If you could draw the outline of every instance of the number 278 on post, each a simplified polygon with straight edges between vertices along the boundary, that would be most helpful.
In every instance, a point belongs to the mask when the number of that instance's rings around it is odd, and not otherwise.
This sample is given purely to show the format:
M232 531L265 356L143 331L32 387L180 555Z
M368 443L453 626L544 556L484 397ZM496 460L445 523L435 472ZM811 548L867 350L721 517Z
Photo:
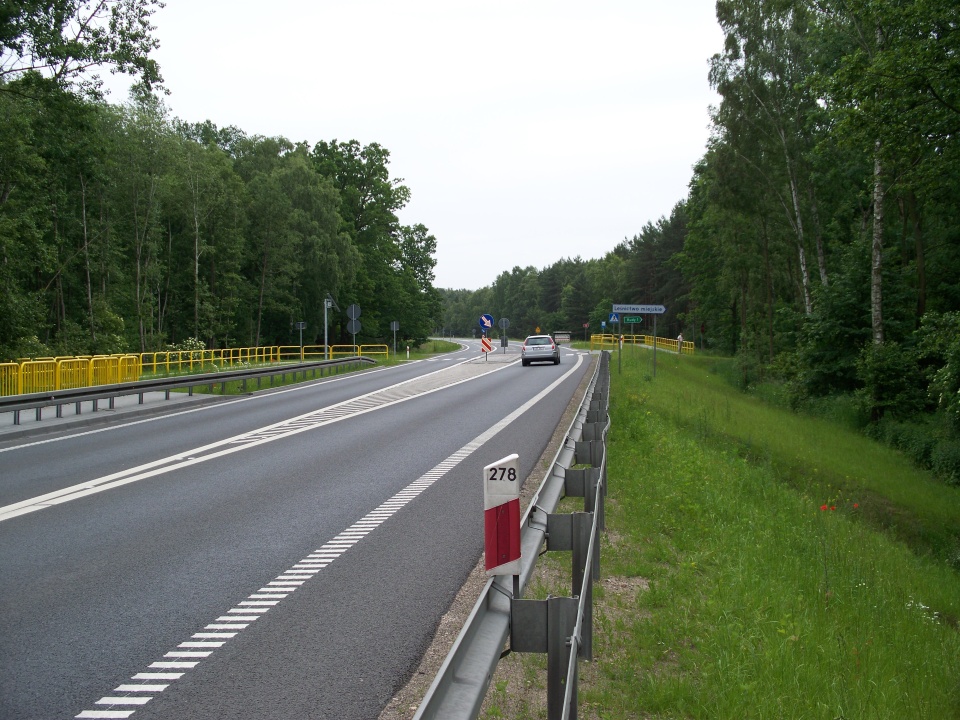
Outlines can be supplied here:
M517 471L515 466L492 466L487 468L489 481L504 482L516 482L517 478Z

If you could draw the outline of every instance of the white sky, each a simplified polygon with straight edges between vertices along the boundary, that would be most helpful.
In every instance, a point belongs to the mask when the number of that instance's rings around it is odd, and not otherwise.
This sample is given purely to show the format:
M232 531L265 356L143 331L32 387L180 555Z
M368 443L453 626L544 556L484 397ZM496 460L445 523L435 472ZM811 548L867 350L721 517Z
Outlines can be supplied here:
M497 275L516 266L544 268L565 257L597 258L670 211L686 194L694 163L704 154L708 132L708 106L719 101L707 83L708 57L722 49L722 34L715 20L714 0L519 0L464 3L456 0L168 0L153 18L160 47L155 54L170 93L166 100L174 115L192 123L209 119L219 126L235 125L249 135L284 136L292 141L347 140L381 144L391 152L391 177L403 178L413 197L399 217L403 224L423 223L438 240L435 286L475 289L492 284ZM125 91L113 91L112 102L124 102Z

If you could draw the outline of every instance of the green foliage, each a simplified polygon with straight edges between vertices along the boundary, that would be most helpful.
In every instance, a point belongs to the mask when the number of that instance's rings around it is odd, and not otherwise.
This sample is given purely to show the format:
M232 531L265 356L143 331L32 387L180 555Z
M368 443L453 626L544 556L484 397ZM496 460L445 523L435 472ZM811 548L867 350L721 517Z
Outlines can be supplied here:
M938 442L933 425L929 422L921 424L914 422L892 419L894 416L886 416L870 430L870 435L901 451L919 467L931 468L933 454Z
M960 440L954 439L949 439L938 442L931 452L930 465L935 473L949 484L960 487Z
M324 297L333 296L343 308L357 302L363 309L363 330L357 342L387 341L390 321L399 320L402 340L425 340L440 317L440 296L432 284L437 241L423 224L400 228L395 215L410 193L388 174L386 149L356 143L320 143L316 154L283 138L249 138L236 128L218 129L211 123L193 126L171 121L160 99L143 92L122 108L91 101L34 72L22 72L0 89L0 270L0 355L5 359L40 353L80 354L156 350L193 336L210 346L298 343L297 322L306 322L305 343L323 342ZM328 312L330 343L347 342L345 315Z
M883 344L869 344L865 346L857 364L858 376L863 384L861 396L872 417L878 419L890 414L901 417L915 415L924 405L924 392L921 375L915 352L894 342L887 342Z
M150 23L153 13L164 4L159 0L103 0L93 3L76 0L55 0L48 2L32 0L3 3L0 14L0 82L13 79L26 72L41 72L52 77L59 83L68 83L84 76L90 67L105 67L135 76L148 89L161 83L159 68L149 55L159 44L150 34L155 28ZM86 77L87 85L96 88L98 79Z
M960 429L960 312L952 312L941 315L925 315L919 334L922 359L928 363L933 371L929 387L932 398L939 410L944 414L955 429Z

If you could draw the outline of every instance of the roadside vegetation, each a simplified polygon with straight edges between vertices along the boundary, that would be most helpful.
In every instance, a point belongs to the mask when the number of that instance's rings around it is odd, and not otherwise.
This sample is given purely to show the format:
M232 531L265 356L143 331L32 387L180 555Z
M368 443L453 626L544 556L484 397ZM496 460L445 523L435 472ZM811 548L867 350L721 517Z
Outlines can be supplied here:
M613 358L608 468L607 528L602 545L602 579L595 589L594 662L580 664L580 718L960 718L960 490L932 478L898 453L837 421L797 414L741 391L727 380L733 360L659 354L655 379L649 350L631 347ZM502 662L488 698L486 717L545 718L545 656L514 654ZM569 595L568 556L547 554L528 596Z

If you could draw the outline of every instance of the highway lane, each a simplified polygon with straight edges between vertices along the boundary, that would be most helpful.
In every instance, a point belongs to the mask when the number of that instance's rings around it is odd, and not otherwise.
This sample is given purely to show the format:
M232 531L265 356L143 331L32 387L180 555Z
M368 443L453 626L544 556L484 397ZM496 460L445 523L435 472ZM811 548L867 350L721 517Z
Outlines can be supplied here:
M482 465L519 451L524 474L532 468L587 367L567 353L561 366L503 365L450 387L369 410L182 467L0 522L0 608L0 653L4 666L0 700L0 717L231 717L374 718L416 665L438 621L482 550ZM2 452L4 489L8 484L8 460L42 451L54 466L63 446L73 456L67 466L91 479L99 470L141 464L141 456L102 449L116 446L149 448L152 461L164 452L182 453L220 436L249 432L251 423L222 418L213 409L169 419L178 427L192 420L194 444L159 421L117 430L124 443L112 442L113 431ZM347 392L304 388L309 401L285 400L287 420L389 385L386 372L368 375ZM452 380L490 369L471 363L446 370ZM555 382L560 382L507 425L505 419ZM271 407L260 421L285 416ZM172 661L192 667L153 668ZM100 452L111 456L107 462L88 459Z
M105 411L86 415L87 424L98 421L94 426L77 431L74 425L63 426L55 431L41 424L32 440L9 439L0 434L0 458L2 462L4 481L0 490L0 506L44 494L66 484L101 476L130 465L130 457L147 462L211 442L272 424L313 410L322 405L332 405L369 392L436 372L445 367L477 358L479 350L464 343L462 350L425 361L328 377L274 390L269 389L223 400L212 405L176 408L168 414L102 426L109 413ZM84 459L81 467L77 461L78 456ZM6 451L16 447L16 454Z

